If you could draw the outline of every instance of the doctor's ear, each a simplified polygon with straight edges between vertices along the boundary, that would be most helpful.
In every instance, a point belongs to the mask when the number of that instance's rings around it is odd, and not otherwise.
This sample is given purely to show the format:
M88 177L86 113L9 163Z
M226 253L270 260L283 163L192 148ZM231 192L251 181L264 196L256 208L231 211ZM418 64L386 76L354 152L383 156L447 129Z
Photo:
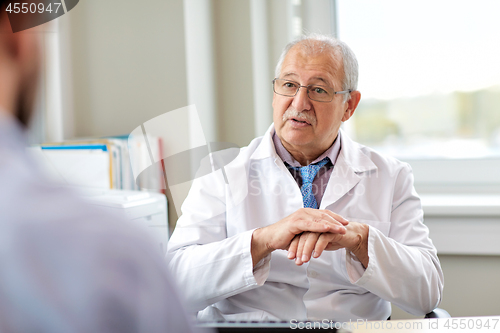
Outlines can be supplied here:
M353 91L350 93L351 97L345 104L346 109L342 118L342 122L344 122L351 118L360 101L361 97L361 93L358 91Z

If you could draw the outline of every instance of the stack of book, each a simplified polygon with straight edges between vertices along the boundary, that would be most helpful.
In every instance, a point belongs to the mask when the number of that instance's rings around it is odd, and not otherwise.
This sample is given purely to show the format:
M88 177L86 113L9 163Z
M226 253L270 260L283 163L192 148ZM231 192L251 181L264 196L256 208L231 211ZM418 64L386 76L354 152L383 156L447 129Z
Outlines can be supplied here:
M137 140L126 135L100 138L72 140L56 143L48 143L28 148L29 152L40 162L41 166L51 177L58 181L71 186L105 189L140 190L163 192L165 183L161 164L151 162L151 154L162 157L162 142L160 137L148 137L147 144L145 140Z

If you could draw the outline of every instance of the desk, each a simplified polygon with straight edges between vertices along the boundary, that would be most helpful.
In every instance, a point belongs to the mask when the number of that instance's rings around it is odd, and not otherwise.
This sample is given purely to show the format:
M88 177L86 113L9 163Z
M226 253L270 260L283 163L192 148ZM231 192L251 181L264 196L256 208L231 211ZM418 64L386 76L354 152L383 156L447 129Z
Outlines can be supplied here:
M328 321L316 322L299 322L285 321L274 323L243 322L207 323L202 324L198 327L207 329L216 328L215 332L224 333L243 333L248 332L256 333L307 332L312 330L326 333L330 332L343 333L384 333L388 332L407 333L430 333L453 332L479 332L483 333L496 332L500 332L500 316L486 316L484 317L464 317L433 319L400 320L378 321L362 321L342 323L336 323Z
M413 333L429 333L452 332L500 332L500 316L487 316L483 317L459 317L451 318L429 319L403 320L379 321L367 321L358 323L354 323L350 329L351 333L380 333L384 332Z

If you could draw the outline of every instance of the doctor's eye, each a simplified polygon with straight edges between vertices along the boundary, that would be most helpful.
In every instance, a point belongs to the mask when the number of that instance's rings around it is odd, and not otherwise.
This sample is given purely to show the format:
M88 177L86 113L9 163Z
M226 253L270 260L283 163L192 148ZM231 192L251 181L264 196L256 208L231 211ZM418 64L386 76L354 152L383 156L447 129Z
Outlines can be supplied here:
M289 89L296 89L298 85L296 85L298 84L292 81L286 81L283 83L283 87Z
M311 92L313 92L315 94L327 94L327 91L324 89L318 86L314 86L312 87L311 88Z

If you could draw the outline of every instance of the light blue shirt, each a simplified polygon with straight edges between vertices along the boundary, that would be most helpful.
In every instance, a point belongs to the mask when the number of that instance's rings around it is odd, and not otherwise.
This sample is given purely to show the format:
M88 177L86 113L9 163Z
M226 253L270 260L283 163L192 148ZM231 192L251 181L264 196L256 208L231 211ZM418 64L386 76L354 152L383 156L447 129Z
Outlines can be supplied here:
M98 210L82 201L70 190L51 183L45 179L25 152L25 140L23 130L19 124L0 110L0 296L0 325L5 332L45 332L56 333L79 332L194 332L181 305L163 258L146 236L126 221Z

